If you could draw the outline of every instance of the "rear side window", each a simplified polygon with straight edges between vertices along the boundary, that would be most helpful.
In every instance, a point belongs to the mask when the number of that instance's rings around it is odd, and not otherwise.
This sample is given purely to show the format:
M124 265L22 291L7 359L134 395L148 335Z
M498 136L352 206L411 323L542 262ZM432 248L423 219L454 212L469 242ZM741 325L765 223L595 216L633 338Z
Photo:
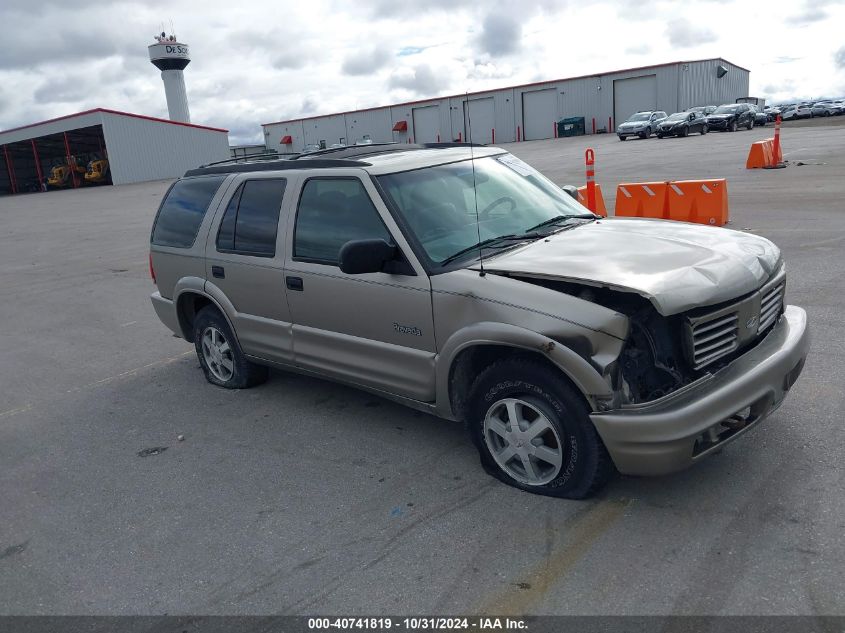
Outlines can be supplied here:
M286 184L285 180L263 180L248 180L240 186L233 196L221 221L216 243L218 251L265 257L275 257L276 238L281 204Z
M169 191L160 208L152 231L151 242L156 245L183 248L189 248L193 245L200 225L204 217L209 204L226 175L191 178L177 181Z

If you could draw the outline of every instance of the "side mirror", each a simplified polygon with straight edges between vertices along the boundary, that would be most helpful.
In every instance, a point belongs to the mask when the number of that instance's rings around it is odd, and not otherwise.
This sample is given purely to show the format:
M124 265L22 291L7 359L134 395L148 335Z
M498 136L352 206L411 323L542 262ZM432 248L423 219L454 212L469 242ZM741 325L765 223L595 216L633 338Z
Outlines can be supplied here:
M560 188L578 202L578 197L577 188L572 185L560 185Z
M383 239L373 239L369 240L353 240L344 244L339 253L339 269L346 274L359 274L381 272L387 263L393 260L396 254L396 247L389 244Z

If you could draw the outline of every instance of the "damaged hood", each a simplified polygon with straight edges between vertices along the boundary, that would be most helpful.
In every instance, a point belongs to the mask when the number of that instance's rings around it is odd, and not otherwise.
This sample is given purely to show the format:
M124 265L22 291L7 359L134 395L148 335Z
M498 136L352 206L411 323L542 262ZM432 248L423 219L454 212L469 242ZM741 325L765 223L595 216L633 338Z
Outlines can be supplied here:
M713 305L757 290L780 266L780 250L766 238L731 230L680 222L642 219L603 219L566 230L485 260L484 270L491 272L577 282L635 292L648 298L660 313L667 316L700 306Z

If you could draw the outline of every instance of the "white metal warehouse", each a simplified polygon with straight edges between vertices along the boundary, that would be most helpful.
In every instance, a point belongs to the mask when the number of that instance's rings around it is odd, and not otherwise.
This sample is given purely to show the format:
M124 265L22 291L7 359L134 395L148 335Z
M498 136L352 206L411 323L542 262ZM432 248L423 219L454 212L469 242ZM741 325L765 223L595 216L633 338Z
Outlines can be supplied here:
M106 182L121 184L177 177L200 164L229 158L228 130L174 121L100 108L0 132L0 195L42 190L53 167L74 165L63 187L70 188L84 186L87 182L82 174L89 161L96 159L107 159L110 175Z
M413 142L468 141L467 117L471 120L472 141L478 143L500 143L551 138L557 134L557 122L563 118L584 117L586 133L615 130L614 125L637 111L650 110L680 111L696 105L720 105L748 95L750 71L720 58L676 62L522 85L481 92L434 98L385 106L264 124L265 147L281 152L300 151L307 145L327 146L336 143L350 144L368 140L375 142Z

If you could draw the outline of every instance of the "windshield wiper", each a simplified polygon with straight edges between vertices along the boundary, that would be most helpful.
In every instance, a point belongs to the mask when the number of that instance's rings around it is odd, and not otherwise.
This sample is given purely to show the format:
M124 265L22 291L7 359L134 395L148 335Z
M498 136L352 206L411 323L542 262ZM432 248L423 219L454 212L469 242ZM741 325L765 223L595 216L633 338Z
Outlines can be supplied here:
M529 233L548 226L573 219L589 219L594 220L601 216L590 213L588 214L564 215L560 215L553 217L530 228L525 232Z
M530 232L523 234L511 234L485 239L480 242L460 250L443 260L440 265L444 266L454 261L460 257L468 253L476 251L486 247L491 247L498 242L505 242L499 246L506 246L509 242L516 241L521 241L540 238L543 235L535 234L530 234Z

